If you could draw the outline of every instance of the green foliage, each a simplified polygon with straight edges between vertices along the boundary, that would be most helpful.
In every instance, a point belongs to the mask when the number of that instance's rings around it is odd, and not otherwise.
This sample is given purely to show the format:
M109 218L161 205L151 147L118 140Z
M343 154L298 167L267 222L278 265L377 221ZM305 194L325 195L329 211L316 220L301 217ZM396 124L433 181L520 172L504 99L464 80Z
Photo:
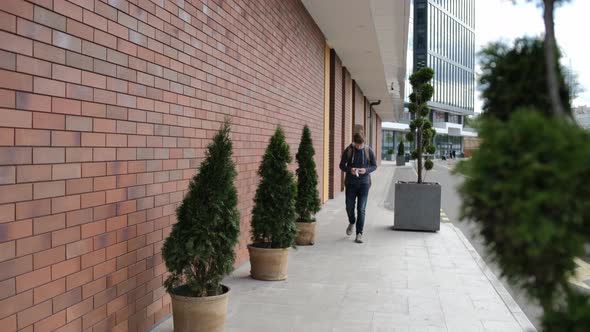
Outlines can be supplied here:
M403 140L402 139L398 145L398 156L404 156L405 154L405 148Z
M418 169L418 183L422 183L422 178L423 160L422 156L426 148L430 146L435 132L428 118L430 111L427 105L428 101L433 97L434 89L430 82L434 75L434 71L428 67L422 67L410 76L410 81L413 90L412 95L414 95L409 106L411 112L416 113L416 117L410 124L410 128L411 132L406 135L407 141L413 142L416 137L416 150L412 152L412 159L417 159Z
M425 159L425 163L424 166L426 170L431 170L434 166L434 164L432 160L431 159L427 159L426 161Z
M222 278L233 270L234 248L237 243L239 234L239 213L237 207L238 198L234 180L237 174L232 159L232 143L230 139L230 124L226 122L208 147L205 160L201 164L198 172L190 182L188 191L177 211L177 223L174 224L170 235L166 240L162 249L162 255L170 274L165 282L165 286L169 292L182 285L187 295L200 297L220 294Z
M482 96L484 100L483 106L484 116L493 116L499 119L506 121L514 110L519 108L528 107L547 114L553 113L548 90L544 49L544 42L538 39L526 38L516 39L512 48L500 42L491 44L479 54L482 73L480 80L480 85L483 89ZM557 66L559 72L558 77L560 84L560 94L564 109L570 113L569 92L559 66Z
M543 315L542 324L544 331L557 331L580 332L587 332L590 325L590 299L588 295L577 293L576 291L568 290L567 289L565 297L566 301L545 310Z
M265 153L258 172L261 178L254 200L255 205L252 211L252 232L251 236L253 244L260 247L281 248L287 248L293 246L297 231L295 220L297 216L295 206L297 189L293 174L289 171L288 166L292 159L289 150L289 146L286 142L284 132L279 125L272 137Z
M465 117L465 127L473 128L478 129L479 127L480 120L480 116L475 116L471 117Z
M422 127L422 126L424 123L425 119L423 117L419 117L412 121L412 122L416 128Z
M434 129L429 129L423 128L424 145L429 144L430 144L436 133Z
M394 153L394 149L393 148L389 148L387 151L388 154L391 155Z
M477 223L486 245L493 257L502 268L503 274L514 284L523 288L542 305L546 314L543 321L548 331L582 331L582 320L589 322L588 296L581 297L571 290L568 280L575 270L574 258L584 254L584 244L590 242L590 187L584 179L590 178L590 150L587 145L590 140L590 134L569 121L544 114L538 110L524 109L511 114L505 122L492 116L481 120L479 135L482 140L481 146L468 163L463 162L458 169L467 176L464 183L460 188L460 194L463 200L462 217ZM577 330L573 328L563 328L567 326L577 326Z
M317 187L318 181L316 166L314 159L315 153L311 136L311 130L305 125L302 135L298 151L296 155L296 159L299 167L296 171L298 184L297 189L296 211L300 222L310 222L314 221L314 215L320 210L321 204Z
M419 115L422 117L428 117L428 116L430 113L430 107L429 109L426 105L422 105L419 109Z

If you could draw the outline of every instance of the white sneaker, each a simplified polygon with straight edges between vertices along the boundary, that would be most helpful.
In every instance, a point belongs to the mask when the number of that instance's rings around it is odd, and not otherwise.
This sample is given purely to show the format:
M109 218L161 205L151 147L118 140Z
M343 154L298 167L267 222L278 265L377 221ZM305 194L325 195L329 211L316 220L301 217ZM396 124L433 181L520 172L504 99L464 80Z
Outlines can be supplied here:
M355 242L358 243L363 243L362 237L362 233L360 233L356 235L356 237Z
M349 237L352 234L354 226L354 224L350 224L350 222L346 230L346 233Z

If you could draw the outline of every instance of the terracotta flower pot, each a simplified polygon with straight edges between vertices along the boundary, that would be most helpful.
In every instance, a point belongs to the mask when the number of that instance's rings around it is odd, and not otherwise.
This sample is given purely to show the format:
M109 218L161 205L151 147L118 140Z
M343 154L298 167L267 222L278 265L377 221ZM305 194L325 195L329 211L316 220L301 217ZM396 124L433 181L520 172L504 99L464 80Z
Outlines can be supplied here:
M224 291L222 295L203 297L192 297L179 295L170 293L173 313L174 332L220 332L225 331L225 322L227 313L229 289L227 286L222 286Z
M313 245L315 242L315 230L316 222L297 222L298 233L297 237L295 241L297 245Z
M288 258L289 248L260 248L250 245L248 245L251 267L251 275L254 279L270 281L278 281L287 279Z

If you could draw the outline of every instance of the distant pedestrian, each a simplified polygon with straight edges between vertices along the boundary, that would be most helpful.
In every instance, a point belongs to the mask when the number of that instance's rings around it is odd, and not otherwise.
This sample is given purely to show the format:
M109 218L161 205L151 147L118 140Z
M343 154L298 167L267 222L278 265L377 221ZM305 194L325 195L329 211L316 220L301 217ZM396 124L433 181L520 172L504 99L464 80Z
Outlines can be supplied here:
M362 134L356 133L353 138L353 142L343 151L339 167L345 174L346 210L347 211L349 224L346 230L346 235L351 235L355 224L356 224L356 235L355 242L362 243L362 237L365 220L365 212L369 191L371 184L370 173L376 170L377 166L373 150L368 146L364 144L365 140ZM355 202L357 210L357 215L355 218Z

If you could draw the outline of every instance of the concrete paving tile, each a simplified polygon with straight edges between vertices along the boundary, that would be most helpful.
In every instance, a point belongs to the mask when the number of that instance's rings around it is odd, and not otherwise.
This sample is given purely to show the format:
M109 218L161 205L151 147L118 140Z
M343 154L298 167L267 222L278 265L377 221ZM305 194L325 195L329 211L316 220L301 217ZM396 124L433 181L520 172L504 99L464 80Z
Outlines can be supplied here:
M482 323L484 327L486 332L522 332L523 330L518 323L514 322L494 321L487 321L483 320Z
M471 320L467 317L464 317L451 320L446 320L446 324L448 332L485 332L485 329L481 321L477 320Z
M394 167L382 167L374 174L367 212L367 223L365 227L365 244L355 244L351 237L345 236L346 218L343 195L326 203L318 216L316 245L289 251L289 277L286 281L267 282L250 279L250 263L244 263L223 281L232 288L228 310L227 331L254 332L275 331L349 331L353 332L376 331L382 332L399 331L460 331L520 331L518 306L511 302L506 306L482 270L482 263L450 224L442 224L439 233L401 232L391 230L393 212L383 208L383 199L388 195L378 196L381 192L386 193ZM154 332L172 332L172 318L155 328Z

